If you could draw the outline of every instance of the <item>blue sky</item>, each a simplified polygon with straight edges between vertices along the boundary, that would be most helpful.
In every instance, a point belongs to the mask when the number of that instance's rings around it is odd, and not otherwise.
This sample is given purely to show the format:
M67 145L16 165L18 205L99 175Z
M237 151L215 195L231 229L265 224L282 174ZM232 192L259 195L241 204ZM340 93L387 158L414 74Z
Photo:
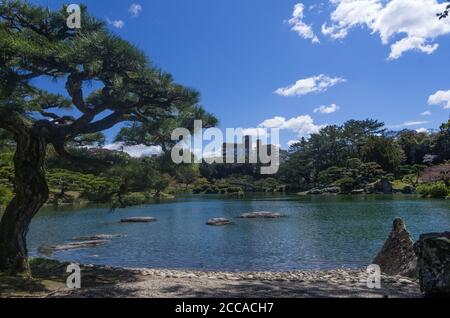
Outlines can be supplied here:
M378 118L394 129L436 129L449 117L450 83L448 60L450 53L450 23L444 20L438 26L433 13L416 15L422 5L435 10L440 7L437 0L361 0L358 7L346 0L323 1L257 0L175 0L127 1L85 0L84 2L95 16L110 21L111 30L141 48L157 66L174 75L176 81L199 90L202 97L202 105L220 119L220 128L239 127L277 126L281 128L281 145L286 148L288 142L317 129L323 124L339 124L349 119ZM31 2L57 8L68 1L36 0ZM276 93L278 89L290 87L298 81L306 79L296 87ZM306 85L315 77L316 85L323 84L322 89ZM129 10L133 3L142 9L133 13ZM108 131L110 138L118 128ZM423 25L429 16L430 26Z

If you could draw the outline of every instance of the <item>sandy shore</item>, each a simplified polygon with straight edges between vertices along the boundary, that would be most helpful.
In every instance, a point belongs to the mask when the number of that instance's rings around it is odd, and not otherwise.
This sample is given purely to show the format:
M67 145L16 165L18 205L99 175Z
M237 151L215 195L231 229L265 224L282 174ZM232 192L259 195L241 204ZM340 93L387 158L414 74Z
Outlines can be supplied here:
M65 269L67 264L46 261L33 264L34 283L25 288L23 282L16 282L0 279L0 297L78 297L101 298L105 297L122 298L214 298L218 297L229 298L274 298L293 297L297 298L310 297L353 297L374 298L387 297L391 298L404 297L421 297L418 282L402 277L382 276L381 289L369 289L366 284L367 276L364 270L295 271L291 272L256 272L234 273L198 271L161 270L143 269L127 269L88 265L82 267L82 288L78 290L68 290L65 285Z

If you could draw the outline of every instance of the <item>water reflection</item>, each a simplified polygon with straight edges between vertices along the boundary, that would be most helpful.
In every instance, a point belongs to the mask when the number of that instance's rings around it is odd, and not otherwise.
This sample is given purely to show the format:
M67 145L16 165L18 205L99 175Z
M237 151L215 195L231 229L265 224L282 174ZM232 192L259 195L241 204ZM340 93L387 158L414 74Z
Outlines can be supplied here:
M90 249L61 252L53 255L56 259L90 263L134 267L179 268L222 270L278 270L334 268L338 267L359 268L369 264L382 245L390 230L391 224L395 217L402 217L415 238L422 233L450 230L450 202L441 200L423 200L410 196L351 196L309 197L268 195L248 197L239 201L218 196L185 196L171 202L129 208L111 213L107 207L89 207L79 210L64 208L56 210L48 208L39 213L33 221L28 239L31 253L36 254L39 246L58 244L69 241L72 237L99 234L127 234L127 237L112 240L110 244ZM242 212L273 211L283 213L289 217L278 220L242 220L237 218ZM153 216L158 218L158 222L149 224L120 224L120 218L135 216ZM204 225L207 220L215 217L224 217L234 220L234 225L223 227L211 227Z

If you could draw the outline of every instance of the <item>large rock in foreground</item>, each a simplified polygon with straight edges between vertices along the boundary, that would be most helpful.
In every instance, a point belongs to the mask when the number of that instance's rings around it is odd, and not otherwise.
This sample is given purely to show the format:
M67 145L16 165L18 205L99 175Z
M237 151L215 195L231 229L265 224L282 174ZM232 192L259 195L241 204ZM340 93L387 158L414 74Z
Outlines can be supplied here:
M269 219L276 219L284 217L285 216L279 213L269 212L262 211L264 212L259 212L245 213L240 216L240 218L247 219L254 219L258 218Z
M450 297L450 232L440 233L426 234L422 235L414 247L418 258L418 268L421 290L425 297Z
M372 263L379 265L383 273L390 275L399 275L409 277L417 277L417 258L414 251L414 244L412 239L404 224L403 220L398 218L394 222L393 229L381 250Z
M152 217L132 217L130 218L126 218L121 220L121 223L145 223L156 222L157 220L156 218Z

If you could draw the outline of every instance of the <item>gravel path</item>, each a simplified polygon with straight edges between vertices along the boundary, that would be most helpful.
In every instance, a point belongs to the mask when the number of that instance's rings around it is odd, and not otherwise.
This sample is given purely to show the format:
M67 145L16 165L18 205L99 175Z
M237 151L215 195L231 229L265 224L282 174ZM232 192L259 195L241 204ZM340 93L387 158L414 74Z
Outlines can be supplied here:
M105 267L87 266L82 269L87 273L87 277L104 278L105 283L75 290L60 289L48 294L47 297L101 297L164 298L260 298L274 298L293 297L297 298L310 297L353 297L374 298L387 297L392 298L403 297L420 297L418 283L409 279L402 277L383 276L381 289L369 289L366 284L367 278L365 271L357 270L302 271L278 273L270 272L240 273L210 272L134 269L121 269ZM106 282L113 277L117 279L116 283Z

